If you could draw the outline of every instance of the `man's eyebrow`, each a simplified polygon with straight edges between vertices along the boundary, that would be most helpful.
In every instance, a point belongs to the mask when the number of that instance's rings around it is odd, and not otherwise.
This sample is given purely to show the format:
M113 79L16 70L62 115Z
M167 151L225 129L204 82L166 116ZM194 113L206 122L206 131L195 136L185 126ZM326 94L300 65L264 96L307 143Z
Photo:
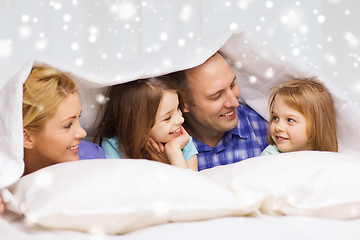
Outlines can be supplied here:
M214 96L219 94L220 93L224 91L224 89L222 89L208 96L208 98L210 98Z
M224 89L220 89L220 90L214 93L209 95L208 97L210 98L224 91ZM231 86L236 80L236 74L235 77L234 76L232 83L231 81Z

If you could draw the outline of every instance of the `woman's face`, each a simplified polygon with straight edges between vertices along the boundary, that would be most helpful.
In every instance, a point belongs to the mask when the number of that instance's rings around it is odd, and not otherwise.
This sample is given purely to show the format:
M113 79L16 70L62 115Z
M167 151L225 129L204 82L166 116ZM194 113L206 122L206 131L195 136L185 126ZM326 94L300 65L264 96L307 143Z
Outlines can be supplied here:
M81 126L79 122L79 118L81 114L81 107L79 98L77 93L75 93L67 96L57 109L55 113L45 124L44 128L38 133L32 134L33 144L31 150L37 157L38 161L41 161L40 165L47 166L57 163L78 160L79 158L78 154L80 139L86 136L86 132Z

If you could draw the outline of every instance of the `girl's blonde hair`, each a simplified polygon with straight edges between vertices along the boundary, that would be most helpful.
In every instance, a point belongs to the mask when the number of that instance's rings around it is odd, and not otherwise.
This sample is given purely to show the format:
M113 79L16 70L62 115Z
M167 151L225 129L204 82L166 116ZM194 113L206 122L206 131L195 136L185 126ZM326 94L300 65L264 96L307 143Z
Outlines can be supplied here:
M298 79L282 84L279 86L274 88L269 100L269 106L270 114L272 113L275 97L279 95L283 98L286 104L290 107L304 115L307 125L307 134L309 138L309 143L314 146L315 150L322 151L327 151L338 152L338 147L336 129L336 114L333 100L331 95L327 88L314 77L309 78ZM269 132L268 137L269 143L273 145L275 144Z
M159 105L163 95L164 91L174 92L178 93L176 85L173 79L165 76L161 76L147 79L142 79L112 86L107 93L108 102L102 119L95 138L96 141L100 141L104 137L111 138L116 136L118 140L118 146L124 157L129 158L143 159L149 157L145 149L150 135L150 131L154 124Z
M42 130L45 124L45 122L55 114L56 110L62 101L70 94L77 93L77 84L72 80L57 70L52 68L42 67L34 67L23 85L23 127L31 132L36 133Z

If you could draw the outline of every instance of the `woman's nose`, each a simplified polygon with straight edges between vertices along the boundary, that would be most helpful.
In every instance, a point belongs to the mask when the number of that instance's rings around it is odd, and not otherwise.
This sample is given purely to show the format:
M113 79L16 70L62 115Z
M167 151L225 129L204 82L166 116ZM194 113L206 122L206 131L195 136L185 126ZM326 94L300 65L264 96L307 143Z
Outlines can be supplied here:
M78 125L77 131L75 137L78 138L82 138L86 137L87 134L83 127L79 124Z

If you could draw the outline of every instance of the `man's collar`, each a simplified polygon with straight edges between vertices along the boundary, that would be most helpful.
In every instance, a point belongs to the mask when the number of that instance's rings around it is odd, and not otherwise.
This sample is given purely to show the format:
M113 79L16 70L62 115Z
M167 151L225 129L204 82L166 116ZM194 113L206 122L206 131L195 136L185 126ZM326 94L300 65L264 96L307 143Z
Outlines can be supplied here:
M250 128L248 120L244 111L241 104L240 105L237 109L238 121L238 122L235 128L225 133L224 137L225 141L233 134L245 139L245 138L249 138L250 131L249 130Z

